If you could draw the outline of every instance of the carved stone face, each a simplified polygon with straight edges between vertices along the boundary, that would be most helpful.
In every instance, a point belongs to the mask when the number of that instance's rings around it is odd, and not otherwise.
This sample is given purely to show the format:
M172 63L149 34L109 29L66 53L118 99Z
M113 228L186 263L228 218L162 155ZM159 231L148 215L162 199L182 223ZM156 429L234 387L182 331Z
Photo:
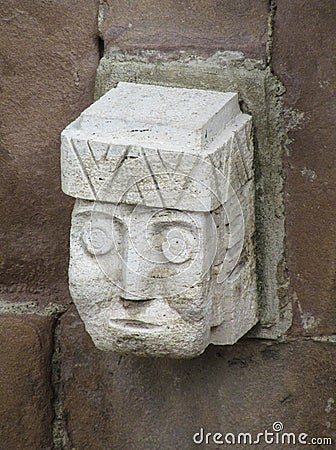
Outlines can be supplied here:
M221 345L233 344L258 322L258 311L254 249L254 190L253 151L250 116L240 113L238 94L127 83L120 83L87 109L62 131L61 148L62 190L77 199L72 218L69 277L71 294L88 332L99 349L141 355L189 358L201 354L210 343Z
M88 331L97 347L101 349L141 355L184 357L192 357L202 353L208 344L212 322L212 305L208 293L209 288L210 268L216 254L216 228L211 214L204 212L188 212L158 208L77 200L73 213L71 236L71 254L69 276L71 294Z

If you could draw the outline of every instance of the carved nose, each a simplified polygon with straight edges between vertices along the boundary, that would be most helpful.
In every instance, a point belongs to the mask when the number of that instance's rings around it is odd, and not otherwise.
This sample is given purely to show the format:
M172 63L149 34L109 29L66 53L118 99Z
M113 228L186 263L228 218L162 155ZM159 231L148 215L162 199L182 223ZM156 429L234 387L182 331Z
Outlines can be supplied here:
M150 280L147 275L147 262L141 253L143 236L140 233L139 236L135 236L132 243L128 238L124 244L124 264L122 272L122 281L123 293L121 294L123 301L130 301L134 303L143 302L152 299L150 286Z

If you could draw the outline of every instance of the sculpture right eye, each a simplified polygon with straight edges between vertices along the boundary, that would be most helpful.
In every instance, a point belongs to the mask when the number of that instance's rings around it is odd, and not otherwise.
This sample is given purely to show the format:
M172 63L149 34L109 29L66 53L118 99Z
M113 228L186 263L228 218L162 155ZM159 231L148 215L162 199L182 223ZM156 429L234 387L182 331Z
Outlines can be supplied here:
M82 236L82 239L88 252L93 255L98 256L103 255L109 252L112 248L113 242L111 234L105 228L97 226L93 226L91 227L89 226L84 229Z
M171 262L175 264L180 264L185 262L189 260L192 256L195 245L195 238L189 230L180 229L175 227L166 231L162 245L162 251L166 259Z

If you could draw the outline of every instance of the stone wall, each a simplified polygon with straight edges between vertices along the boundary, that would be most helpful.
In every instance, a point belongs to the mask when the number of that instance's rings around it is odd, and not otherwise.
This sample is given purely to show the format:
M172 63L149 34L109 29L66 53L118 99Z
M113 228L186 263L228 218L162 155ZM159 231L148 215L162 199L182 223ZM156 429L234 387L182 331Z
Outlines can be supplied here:
M100 5L95 0L27 1L11 0L1 7L0 159L2 168L1 188L0 311L0 450L83 449L197 449L192 436L202 428L211 433L243 432L258 433L280 420L287 432L306 433L311 437L331 437L336 444L335 392L336 376L336 339L335 228L336 224L334 102L332 96L335 86L335 32L336 4L331 0L254 0L179 0L162 2L157 0L103 0ZM141 359L104 353L95 349L72 304L67 288L68 237L73 200L61 193L59 177L59 132L93 101L96 71L103 48L105 54L115 58L114 68L118 78L136 80L139 75L132 65L125 69L125 59L159 66L186 58L209 60L218 52L236 56L241 52L246 72L259 70L278 80L279 89L266 89L265 115L273 112L274 103L283 122L274 139L282 144L284 188L277 183L277 198L284 198L286 228L285 257L277 266L278 296L289 299L293 310L293 325L285 337L279 340L245 338L233 347L209 347L201 357L187 361ZM281 220L284 207L280 204L272 213ZM277 147L270 146L270 165ZM275 243L265 236L264 247ZM215 444L204 445L200 448L216 448ZM267 135L270 129L268 124L262 129ZM285 286L289 276L289 297ZM160 81L160 70L153 75ZM259 448L272 448L268 443Z

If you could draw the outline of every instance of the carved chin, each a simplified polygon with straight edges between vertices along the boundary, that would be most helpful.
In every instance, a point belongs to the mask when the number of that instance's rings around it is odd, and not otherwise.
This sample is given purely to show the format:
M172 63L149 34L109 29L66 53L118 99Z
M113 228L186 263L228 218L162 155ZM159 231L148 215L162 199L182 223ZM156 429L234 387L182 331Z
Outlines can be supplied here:
M193 358L203 353L209 342L210 328L203 320L192 325L187 322L181 321L177 323L159 325L136 321L123 321L111 321L108 325L90 321L85 323L86 330L90 335L96 347L104 351L115 351L121 353L142 356L181 358Z

